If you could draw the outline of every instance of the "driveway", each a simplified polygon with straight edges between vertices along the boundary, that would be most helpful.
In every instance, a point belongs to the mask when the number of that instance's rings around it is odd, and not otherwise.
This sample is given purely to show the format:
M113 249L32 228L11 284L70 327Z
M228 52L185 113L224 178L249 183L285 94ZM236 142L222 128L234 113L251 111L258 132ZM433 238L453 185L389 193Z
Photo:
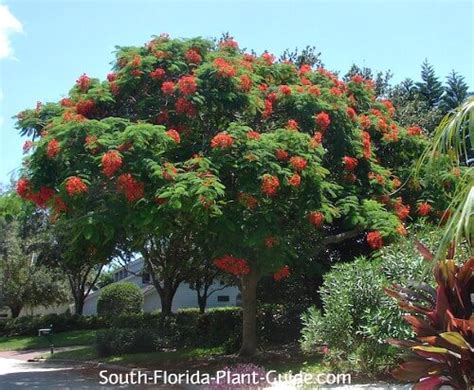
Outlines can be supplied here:
M106 387L99 385L99 377L97 371L83 367L71 367L63 364L47 363L33 363L22 360L9 358L4 358L0 357L0 390L21 389L39 389L43 390L50 389L62 389L66 390L71 389L103 389L112 388L117 389L125 387L120 386Z

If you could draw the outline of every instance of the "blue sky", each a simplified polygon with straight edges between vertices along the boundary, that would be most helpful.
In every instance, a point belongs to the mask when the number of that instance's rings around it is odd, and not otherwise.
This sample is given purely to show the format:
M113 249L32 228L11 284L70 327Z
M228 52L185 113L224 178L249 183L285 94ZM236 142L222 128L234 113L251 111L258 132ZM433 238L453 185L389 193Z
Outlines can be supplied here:
M55 101L66 95L78 76L84 72L93 77L104 78L109 70L115 45L143 45L152 35L167 32L173 37L218 36L223 32L230 32L241 46L261 52L266 49L275 54L280 54L284 49L312 45L317 47L327 68L345 72L353 62L379 70L391 69L395 75L393 81L397 82L407 77L418 79L421 64L426 57L433 64L438 75L443 78L453 69L464 75L472 91L474 87L473 23L474 10L473 1L337 1L224 1L85 1L0 1L0 183L7 184L12 171L21 165L21 147L24 141L17 133L12 116L23 109L34 107L37 101Z

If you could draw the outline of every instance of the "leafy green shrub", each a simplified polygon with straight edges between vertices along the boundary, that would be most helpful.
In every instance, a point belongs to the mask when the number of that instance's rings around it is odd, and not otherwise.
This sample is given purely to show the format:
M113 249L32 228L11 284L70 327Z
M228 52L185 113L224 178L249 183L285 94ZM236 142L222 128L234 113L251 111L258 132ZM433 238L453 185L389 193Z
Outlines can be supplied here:
M97 313L99 316L110 317L112 318L116 316L140 313L143 307L143 295L139 287L132 283L114 283L103 288L98 299L97 306Z
M96 350L101 357L117 354L116 355L131 353L140 353L157 351L169 345L161 338L158 330L154 329L138 328L122 328L120 329L109 329L97 332L96 341Z
M397 350L385 343L388 338L405 338L413 336L410 327L402 320L401 311L393 300L385 294L383 288L395 284L405 284L410 281L421 281L430 282L431 278L423 258L414 250L416 238L424 237L423 241L428 245L436 241L439 234L436 230L425 227L415 236L409 239L403 239L382 250L372 260L362 257L351 263L338 264L325 276L320 292L323 305L323 314L317 308L311 308L302 316L303 328L300 342L303 350L312 351L318 346L327 345L329 350L325 358L331 367L339 370L349 370L372 376L384 373L395 364L397 357Z
M52 325L55 333L74 330L90 330L103 328L107 327L107 322L104 318L96 316L83 316L66 313L64 314L51 314L36 316L25 316L12 319L8 319L2 322L2 326L0 329L0 335L7 336L34 336L38 334L38 329L48 327Z

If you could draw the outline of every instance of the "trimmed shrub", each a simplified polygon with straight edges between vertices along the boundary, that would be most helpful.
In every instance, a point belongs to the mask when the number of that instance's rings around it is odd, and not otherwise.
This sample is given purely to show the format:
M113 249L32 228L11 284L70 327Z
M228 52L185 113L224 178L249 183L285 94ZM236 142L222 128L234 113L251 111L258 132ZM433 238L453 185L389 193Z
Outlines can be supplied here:
M102 289L97 303L97 314L100 316L108 317L112 318L117 316L130 315L136 314L142 312L143 304L143 295L139 287L132 283L127 283L116 283L108 285Z
M99 331L97 332L96 341L96 349L100 357L112 355L117 355L131 353L136 353L153 352L169 346L161 337L158 331L154 329L138 328L122 328L120 329L110 329Z
M91 330L104 328L108 326L107 322L104 318L96 316L83 316L67 313L62 314L51 314L36 316L25 316L12 319L8 319L1 322L0 335L5 336L36 336L38 333L38 329L53 326L53 331L57 333L74 330Z

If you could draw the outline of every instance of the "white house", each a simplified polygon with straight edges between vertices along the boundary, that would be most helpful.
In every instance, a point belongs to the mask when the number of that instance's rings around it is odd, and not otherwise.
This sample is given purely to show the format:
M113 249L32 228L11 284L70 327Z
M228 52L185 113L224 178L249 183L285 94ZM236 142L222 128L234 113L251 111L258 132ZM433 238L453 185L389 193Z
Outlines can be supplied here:
M133 283L140 287L144 296L144 302L143 311L150 312L160 310L161 306L160 298L156 290L151 281L150 275L143 271L144 265L144 259L140 258L115 271L114 276L115 283L128 282ZM222 282L216 280L209 291L216 290L208 299L207 303L207 307L214 307L237 306L241 305L241 295L238 287L232 286L227 286ZM188 283L181 283L176 292L173 302L172 311L184 308L198 308L197 295L196 291L191 289ZM97 301L100 295L100 289L89 294L84 302L83 315L95 315L97 312Z

